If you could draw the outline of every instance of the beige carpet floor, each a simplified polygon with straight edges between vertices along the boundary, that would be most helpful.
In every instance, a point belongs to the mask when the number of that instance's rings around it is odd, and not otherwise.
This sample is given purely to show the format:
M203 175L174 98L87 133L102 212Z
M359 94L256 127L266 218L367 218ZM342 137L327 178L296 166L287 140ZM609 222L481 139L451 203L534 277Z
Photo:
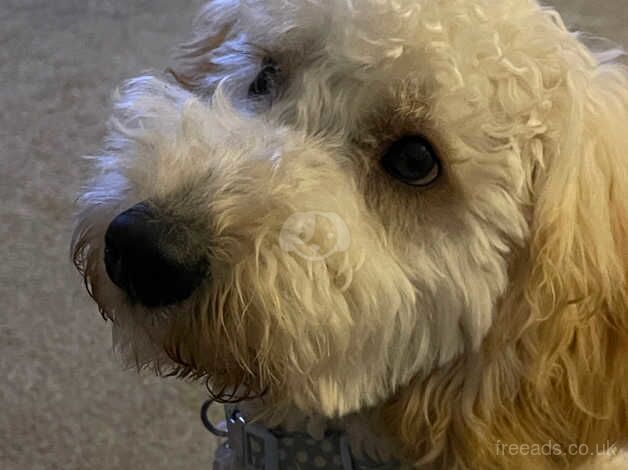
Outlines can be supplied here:
M78 469L187 470L211 468L211 439L198 422L198 407L204 395L201 387L141 376L123 370L111 357L109 331L87 296L69 260L72 208L85 168L78 156L98 151L112 88L123 79L148 68L162 69L171 47L184 31L201 0L0 0L0 470ZM624 0L562 0L555 2L570 23L577 28L603 35L621 44L628 45L628 7Z

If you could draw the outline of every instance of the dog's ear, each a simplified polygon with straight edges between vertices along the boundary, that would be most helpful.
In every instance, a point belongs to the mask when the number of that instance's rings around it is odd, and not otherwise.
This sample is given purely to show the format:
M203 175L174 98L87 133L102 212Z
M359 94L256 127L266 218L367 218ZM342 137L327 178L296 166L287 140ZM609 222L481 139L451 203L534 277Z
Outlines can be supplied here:
M532 224L531 255L531 267L527 282L526 296L534 319L544 319L551 315L560 315L563 321L587 321L591 316L605 322L611 327L624 332L628 331L627 290L628 266L628 72L623 66L615 64L601 64L591 72L571 72L565 79L568 90L565 108L560 111L566 118L561 128L559 142L548 157L547 168L541 171L536 184L537 194ZM567 330L555 331L555 335L563 335Z
M628 433L626 414L628 407L628 259L628 71L622 64L593 64L591 70L571 69L564 81L568 90L562 113L566 118L560 132L559 144L537 182L538 196L535 202L530 258L531 264L525 288L530 323L535 325L526 336L526 347L533 366L529 369L536 396L527 397L529 401L536 400L535 408L544 411L538 403L553 400L554 413L546 426L559 436L578 436L581 442L593 442ZM571 419L563 423L559 413L570 413Z
M211 0L200 12L195 22L191 39L178 47L174 55L171 66L167 69L181 86L191 91L204 88L208 79L218 73L220 66L216 60L219 56L216 51L231 37L238 12L238 2L231 0Z

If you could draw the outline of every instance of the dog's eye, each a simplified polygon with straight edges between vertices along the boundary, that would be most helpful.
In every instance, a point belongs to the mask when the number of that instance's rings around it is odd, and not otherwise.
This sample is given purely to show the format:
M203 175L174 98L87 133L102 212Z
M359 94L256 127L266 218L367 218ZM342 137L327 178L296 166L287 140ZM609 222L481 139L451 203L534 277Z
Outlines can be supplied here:
M436 180L440 173L440 162L434 149L430 143L422 136L414 135L416 136L405 136L393 143L388 150L381 161L382 166L390 175L404 183L415 186L426 186Z
M278 67L276 63L270 59L263 59L262 68L253 82L249 85L248 96L251 97L261 96L269 94L272 88L273 82L278 71Z

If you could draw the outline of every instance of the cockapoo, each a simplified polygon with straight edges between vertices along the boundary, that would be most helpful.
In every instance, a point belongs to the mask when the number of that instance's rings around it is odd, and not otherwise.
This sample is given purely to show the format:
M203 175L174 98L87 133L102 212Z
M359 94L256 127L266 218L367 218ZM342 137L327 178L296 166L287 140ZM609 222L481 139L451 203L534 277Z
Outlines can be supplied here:
M128 80L117 95L103 154L93 159L94 176L82 194L73 247L74 259L103 315L112 321L116 348L135 365L206 382L217 399L240 402L229 407L229 445L222 448L233 468L356 468L497 469L628 468L624 447L628 434L628 74L615 50L591 51L564 26L558 13L531 0L213 0L203 9L189 42L182 45L168 73Z

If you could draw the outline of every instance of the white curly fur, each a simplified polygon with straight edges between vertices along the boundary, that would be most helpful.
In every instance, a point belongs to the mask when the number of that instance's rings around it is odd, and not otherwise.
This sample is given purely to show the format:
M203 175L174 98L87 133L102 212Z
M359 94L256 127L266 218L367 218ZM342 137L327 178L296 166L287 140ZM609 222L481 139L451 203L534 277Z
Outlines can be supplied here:
M595 188L627 193L616 185L626 181L625 134L614 131L603 161L579 162L575 156L605 137L590 126L589 113L625 120L628 94L624 69L599 61L618 57L614 51L596 57L565 30L558 15L530 0L368 0L352 1L280 0L256 1L214 0L202 11L195 34L173 71L179 82L148 75L127 82L117 98L105 152L94 161L97 172L82 196L75 248L93 294L105 314L114 320L117 346L136 364L172 368L231 387L241 384L268 389L263 408L270 422L287 422L296 408L300 417L351 418L387 402L402 388L461 358L476 357L498 318L517 323L520 316L500 307L526 282L539 209L560 211L562 201L585 196L602 200L581 209L612 212ZM194 222L191 230L211 263L211 275L187 302L155 311L131 304L106 277L102 259L104 230L115 215L142 200L150 200L163 211ZM378 162L390 142L409 133L429 137L442 159L443 174L432 187L419 189L402 185L383 172ZM350 246L322 259L309 259L280 245L281 229L294 213L336 214L348 230ZM625 297L624 261L611 249L626 232L609 227L596 227L591 257L600 267L600 283L612 278ZM251 101L246 93L267 54L279 64L280 72L272 96ZM512 388L525 374L514 358L501 373L504 386ZM565 185L561 195L551 192L576 171L597 187ZM316 225L309 243L322 247L331 226ZM447 468L468 465L469 459L452 453ZM474 378L460 372L460 380L481 382L489 374L484 367ZM556 236L569 240L576 228L566 223Z

